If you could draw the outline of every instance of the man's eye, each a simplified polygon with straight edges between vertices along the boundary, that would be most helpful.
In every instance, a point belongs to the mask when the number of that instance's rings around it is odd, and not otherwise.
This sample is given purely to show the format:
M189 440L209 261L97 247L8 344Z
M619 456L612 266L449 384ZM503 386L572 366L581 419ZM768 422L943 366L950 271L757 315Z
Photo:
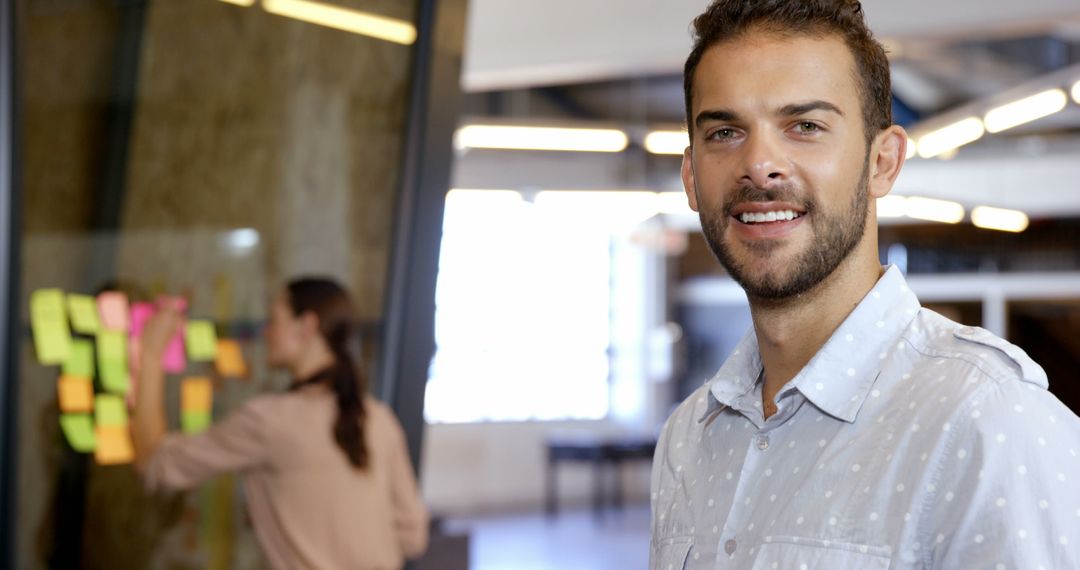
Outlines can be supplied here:
M711 134L711 138L718 139L723 139L732 138L734 135L734 129L728 128L720 128L715 131Z
M797 127L800 132L805 134L810 133L819 132L820 128L816 123L804 121L799 123Z

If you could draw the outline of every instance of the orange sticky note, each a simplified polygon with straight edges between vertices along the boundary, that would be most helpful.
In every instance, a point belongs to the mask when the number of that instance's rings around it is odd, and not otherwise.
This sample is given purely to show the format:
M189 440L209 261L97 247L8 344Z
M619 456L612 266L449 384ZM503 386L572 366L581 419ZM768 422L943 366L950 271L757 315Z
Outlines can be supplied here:
M242 351L238 342L230 339L219 339L217 342L217 353L215 359L216 370L221 376L226 377L238 378L247 376L247 367L243 357Z
M98 307L101 319L101 324L103 328L116 331L127 331L129 322L129 315L128 300L125 294L118 292L111 292L107 291L102 293L98 296Z
M88 377L69 375L62 375L58 382L58 389L59 405L62 412L69 413L89 412L93 411L94 401L94 396L92 380Z
M97 443L95 450L95 461L101 465L112 465L130 463L134 458L134 451L128 426L98 425L95 430Z
M212 385L209 379L203 378L186 378L181 385L181 408L182 412L210 412L212 404Z

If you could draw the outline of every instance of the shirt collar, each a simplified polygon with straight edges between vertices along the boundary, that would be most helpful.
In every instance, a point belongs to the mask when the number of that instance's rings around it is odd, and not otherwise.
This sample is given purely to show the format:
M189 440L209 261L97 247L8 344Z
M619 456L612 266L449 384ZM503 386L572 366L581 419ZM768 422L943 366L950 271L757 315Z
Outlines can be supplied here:
M791 390L797 390L822 411L848 423L854 421L873 385L884 362L904 330L916 315L920 305L914 293L910 291L902 274L895 266L890 266L884 274L812 359L780 392L780 396ZM751 329L710 382L709 403L704 418L722 406L740 409L750 404L744 400L753 394L758 375L762 369L756 336Z

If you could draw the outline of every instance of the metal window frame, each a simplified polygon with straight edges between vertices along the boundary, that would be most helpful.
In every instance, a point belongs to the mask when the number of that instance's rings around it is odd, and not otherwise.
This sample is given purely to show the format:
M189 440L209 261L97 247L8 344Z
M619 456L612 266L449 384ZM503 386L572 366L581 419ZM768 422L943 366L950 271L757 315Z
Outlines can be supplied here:
M18 303L20 277L20 227L18 214L21 210L20 160L19 79L17 64L18 28L16 21L15 0L0 0L0 567L15 568L15 537L17 513L17 476L18 368L18 346L20 323Z

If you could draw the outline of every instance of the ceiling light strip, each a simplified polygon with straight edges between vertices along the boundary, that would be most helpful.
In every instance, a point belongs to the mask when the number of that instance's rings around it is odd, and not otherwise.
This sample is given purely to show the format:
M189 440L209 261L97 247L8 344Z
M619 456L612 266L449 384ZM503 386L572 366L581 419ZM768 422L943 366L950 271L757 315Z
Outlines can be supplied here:
M455 137L458 148L474 148L520 150L539 150L593 152L622 152L627 146L630 140L625 132L615 129L600 129L483 125L467 125L458 130Z
M404 45L412 45L416 39L416 30L412 23L404 21L310 0L263 0L263 8L269 13L301 21Z
M986 113L984 117L984 123L987 131L991 133L998 133L1036 120L1056 113L1064 109L1069 101L1063 89L1050 89L995 108Z

